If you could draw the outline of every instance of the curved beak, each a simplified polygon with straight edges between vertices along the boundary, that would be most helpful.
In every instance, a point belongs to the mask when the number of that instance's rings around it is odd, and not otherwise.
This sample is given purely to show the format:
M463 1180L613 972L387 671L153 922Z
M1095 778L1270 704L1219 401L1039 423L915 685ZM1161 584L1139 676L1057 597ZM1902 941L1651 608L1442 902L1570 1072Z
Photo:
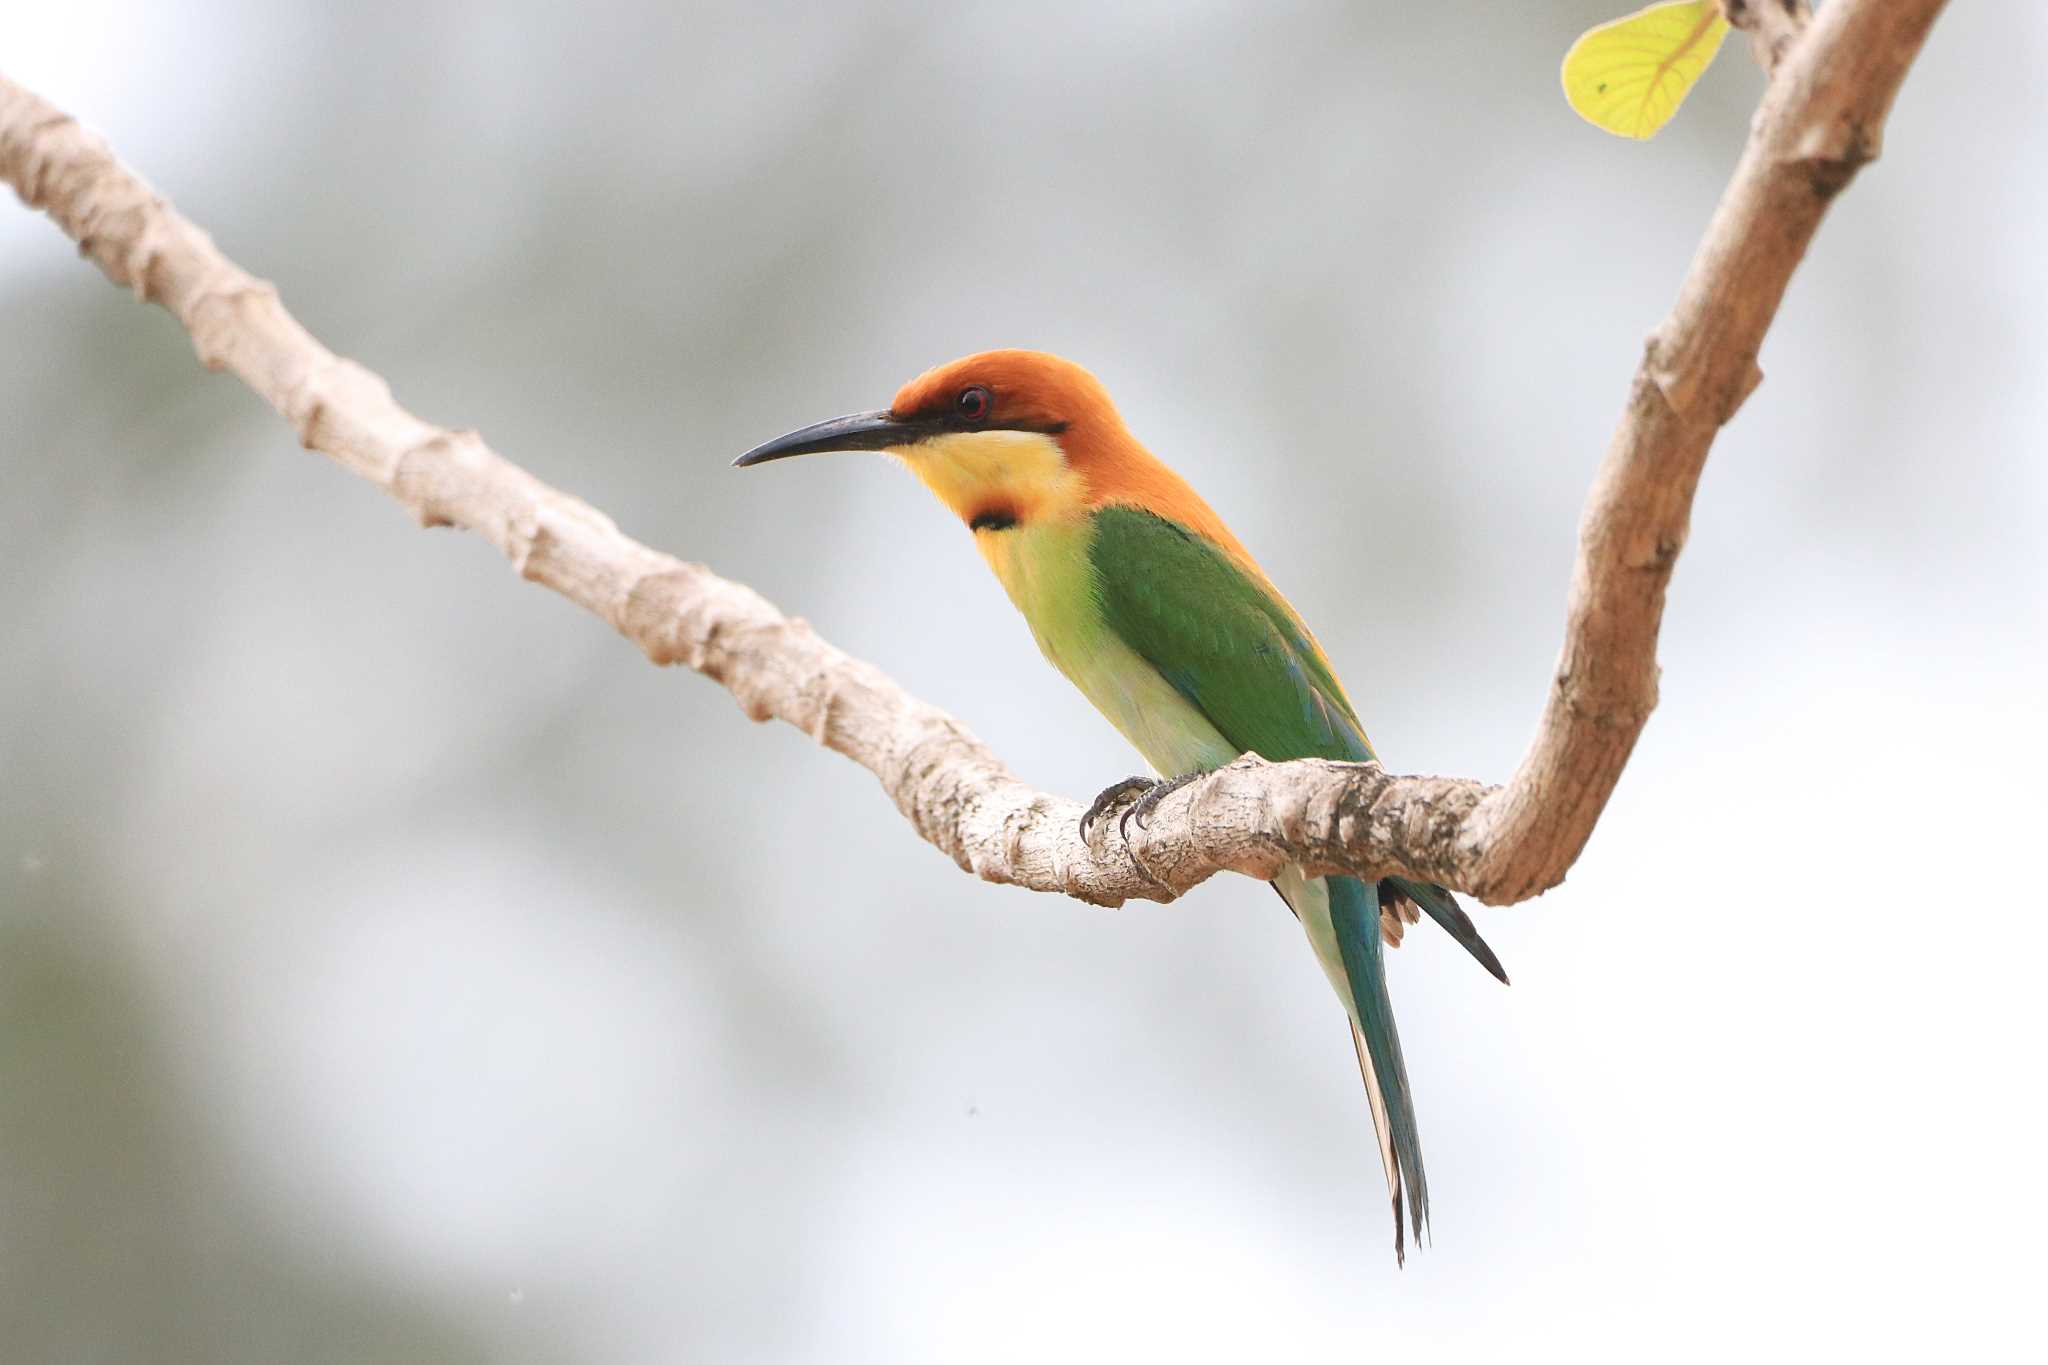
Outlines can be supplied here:
M939 423L911 418L899 419L886 410L849 415L810 425L756 447L733 460L734 467L748 467L793 456L826 452L877 451L915 443L941 431Z

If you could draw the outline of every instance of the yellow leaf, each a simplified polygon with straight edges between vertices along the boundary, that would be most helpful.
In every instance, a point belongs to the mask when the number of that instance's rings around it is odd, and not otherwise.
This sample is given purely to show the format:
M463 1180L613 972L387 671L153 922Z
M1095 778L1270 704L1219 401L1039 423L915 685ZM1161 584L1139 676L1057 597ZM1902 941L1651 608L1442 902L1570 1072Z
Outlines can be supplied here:
M1729 28L1715 0L1680 0L1657 4L1584 33L1566 54L1561 72L1565 94L1573 109L1593 124L1619 136L1649 139L1668 121L1717 52Z

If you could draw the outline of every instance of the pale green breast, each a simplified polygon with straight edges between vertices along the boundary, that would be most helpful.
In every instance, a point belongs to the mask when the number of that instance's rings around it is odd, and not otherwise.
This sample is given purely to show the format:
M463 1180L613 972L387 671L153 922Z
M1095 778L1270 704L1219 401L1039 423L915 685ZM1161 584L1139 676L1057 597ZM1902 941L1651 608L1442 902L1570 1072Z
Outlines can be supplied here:
M1005 530L977 531L976 544L1030 627L1044 656L1077 686L1159 774L1171 776L1215 767L1233 760L1238 753L1189 700L1111 631L1102 614L1088 550L1094 526L1085 515L1036 519Z

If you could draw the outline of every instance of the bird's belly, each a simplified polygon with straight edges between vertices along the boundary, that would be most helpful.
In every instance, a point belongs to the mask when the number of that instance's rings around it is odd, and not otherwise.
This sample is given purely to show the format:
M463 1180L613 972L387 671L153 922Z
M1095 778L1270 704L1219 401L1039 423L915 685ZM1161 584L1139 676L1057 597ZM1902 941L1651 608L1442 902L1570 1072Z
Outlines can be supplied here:
M1078 521L1025 526L976 536L983 555L1030 626L1041 651L1133 745L1155 771L1170 777L1223 765L1239 755L1205 716L1149 663L1123 642L1104 621L1090 575L1087 524Z
M1113 637L1080 652L1078 657L1060 647L1061 642L1039 636L1041 650L1121 732L1155 771L1168 777L1210 769L1231 761L1239 755L1198 709L1168 683L1150 664Z

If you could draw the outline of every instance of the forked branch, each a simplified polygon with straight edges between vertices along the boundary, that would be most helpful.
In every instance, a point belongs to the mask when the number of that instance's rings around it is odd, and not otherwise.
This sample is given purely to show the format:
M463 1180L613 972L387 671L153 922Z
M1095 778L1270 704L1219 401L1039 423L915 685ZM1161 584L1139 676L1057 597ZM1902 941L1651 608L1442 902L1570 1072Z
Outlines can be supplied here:
M1705 234L1671 314L1652 334L1583 515L1562 655L1534 743L1507 784L1391 775L1372 765L1242 760L1168 797L1127 845L1107 819L1083 842L1078 804L1027 787L957 721L831 645L749 589L631 540L604 515L501 458L473 431L445 431L399 407L383 379L325 349L285 311L274 288L240 270L76 121L0 77L0 177L56 221L112 280L176 315L208 368L231 370L293 424L301 442L384 488L425 525L453 525L484 535L520 572L602 617L659 663L681 663L725 685L754 719L780 718L871 770L918 833L977 876L1103 904L1170 899L1221 870L1268 878L1291 862L1315 872L1410 873L1504 904L1527 899L1560 882L1595 826L1657 697L1655 646L1667 584L1685 537L1695 488L1711 441L1761 379L1755 358L1790 277L1831 201L1874 155L1894 96L1944 0L1831 0L1785 47L1733 178Z

